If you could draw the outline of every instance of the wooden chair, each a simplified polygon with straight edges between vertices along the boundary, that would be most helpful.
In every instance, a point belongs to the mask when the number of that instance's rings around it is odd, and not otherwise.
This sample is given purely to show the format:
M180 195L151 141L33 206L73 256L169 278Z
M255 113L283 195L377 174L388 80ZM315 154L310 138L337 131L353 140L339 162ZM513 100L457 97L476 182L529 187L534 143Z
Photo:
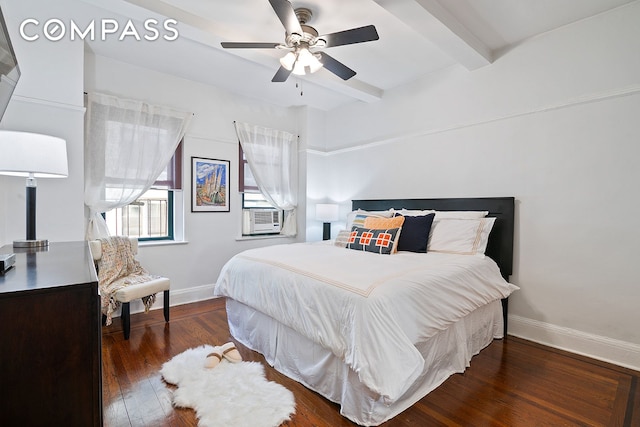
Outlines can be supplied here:
M164 311L165 322L169 322L169 302L170 280L164 277L160 277L146 282L129 285L117 291L114 295L115 300L121 302L121 318L125 340L128 340L130 335L130 301L137 299L163 291ZM102 258L102 249L100 240L94 240L89 242L92 255L95 263ZM138 240L135 238L130 238L132 250L135 256L138 251Z

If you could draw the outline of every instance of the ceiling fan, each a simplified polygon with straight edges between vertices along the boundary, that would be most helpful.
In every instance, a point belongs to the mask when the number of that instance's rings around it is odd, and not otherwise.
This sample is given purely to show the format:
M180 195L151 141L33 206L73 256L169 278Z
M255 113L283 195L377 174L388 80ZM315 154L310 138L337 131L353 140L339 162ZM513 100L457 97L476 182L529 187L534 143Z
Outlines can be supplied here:
M319 49L378 40L379 37L374 25L365 26L323 35L319 35L316 29L306 24L312 16L312 12L306 8L294 8L288 0L268 0L285 28L285 43L239 42L221 42L222 48L239 48L282 49L290 51L280 59L281 66L273 77L272 82L285 82L291 73L302 75L315 72L323 67L344 80L348 80L356 74L356 72Z

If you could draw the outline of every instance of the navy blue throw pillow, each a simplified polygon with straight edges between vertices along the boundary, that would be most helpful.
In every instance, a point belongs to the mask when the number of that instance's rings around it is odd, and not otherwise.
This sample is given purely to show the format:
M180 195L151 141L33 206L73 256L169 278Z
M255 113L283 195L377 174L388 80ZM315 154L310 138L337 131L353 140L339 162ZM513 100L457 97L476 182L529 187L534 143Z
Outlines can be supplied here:
M400 251L409 251L413 252L426 253L429 234L436 213L432 213L424 216L404 216L405 220L402 227L402 232L399 238L397 250Z
M401 235L400 228L384 229L369 229L353 226L346 247L351 249L376 253L381 254L392 254L396 252L396 245L398 236Z

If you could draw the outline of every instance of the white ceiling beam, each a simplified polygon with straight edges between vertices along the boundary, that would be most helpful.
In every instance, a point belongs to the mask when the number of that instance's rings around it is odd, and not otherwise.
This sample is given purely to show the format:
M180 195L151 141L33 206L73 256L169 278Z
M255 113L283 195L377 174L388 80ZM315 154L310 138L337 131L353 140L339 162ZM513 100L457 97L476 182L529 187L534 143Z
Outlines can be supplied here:
M335 76L327 70L321 70L305 78L318 85L352 97L365 102L372 102L379 101L384 94L384 90L359 80L355 77L345 81Z
M489 65L493 59L493 52L463 25L436 0L373 0L411 28L436 45L444 52L466 68L472 70Z

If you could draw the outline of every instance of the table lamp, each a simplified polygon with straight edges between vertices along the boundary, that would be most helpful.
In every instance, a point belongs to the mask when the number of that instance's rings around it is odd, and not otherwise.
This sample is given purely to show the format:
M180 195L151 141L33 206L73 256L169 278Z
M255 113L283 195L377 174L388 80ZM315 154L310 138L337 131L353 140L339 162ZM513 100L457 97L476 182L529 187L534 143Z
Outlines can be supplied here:
M323 221L323 240L329 240L331 235L331 222L336 222L339 218L339 204L316 204L316 220Z
M0 130L0 174L5 175L27 177L26 182L26 240L18 240L13 242L14 248L36 248L48 246L48 240L36 239L36 178L62 178L68 176L68 169L66 145L66 141L56 137L34 133Z

